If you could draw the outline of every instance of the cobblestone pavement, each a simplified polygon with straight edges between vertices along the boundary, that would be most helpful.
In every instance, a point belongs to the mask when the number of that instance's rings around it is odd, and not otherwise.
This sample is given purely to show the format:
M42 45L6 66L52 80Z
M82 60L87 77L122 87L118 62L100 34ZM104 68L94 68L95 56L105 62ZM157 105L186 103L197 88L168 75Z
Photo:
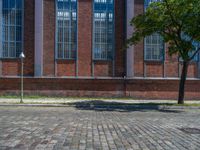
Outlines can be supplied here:
M110 108L108 109L100 107L86 108L82 107L7 107L0 107L0 150L8 150L12 149L21 150L27 149L46 150L113 150L157 150L200 150L200 133L198 129L200 129L200 110L175 110L143 109L127 109L123 107ZM190 131L189 129L182 131L183 128L197 128Z

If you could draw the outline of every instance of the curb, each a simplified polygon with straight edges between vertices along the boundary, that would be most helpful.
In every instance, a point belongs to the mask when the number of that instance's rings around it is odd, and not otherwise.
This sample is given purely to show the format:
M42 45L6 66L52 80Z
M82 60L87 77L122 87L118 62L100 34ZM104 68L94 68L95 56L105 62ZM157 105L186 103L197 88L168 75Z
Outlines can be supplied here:
M162 109L200 109L200 106L164 106L160 105L159 107Z
M65 103L67 104L0 104L0 107L67 107L84 108L90 108L92 109L97 108L101 108L110 109L115 108L121 109L119 108L134 109L156 109L161 110L178 109L200 109L200 106L174 106L158 105L143 105L145 106L135 104L133 105L113 105L115 104L107 105L103 105L99 104L94 106L93 104L89 105L78 105L72 104L72 105Z

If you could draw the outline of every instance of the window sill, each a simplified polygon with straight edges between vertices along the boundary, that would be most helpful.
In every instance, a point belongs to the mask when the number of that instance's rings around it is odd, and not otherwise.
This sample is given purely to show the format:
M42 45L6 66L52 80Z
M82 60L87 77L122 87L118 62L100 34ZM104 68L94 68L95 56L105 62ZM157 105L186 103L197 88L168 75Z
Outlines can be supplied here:
M96 61L100 61L104 62L108 61L109 62L114 60L112 59L93 59L93 61L98 62Z
M0 58L0 60L20 60L20 58L18 57L14 57L16 58Z
M190 64L198 64L199 62L200 61L195 61L193 60L188 63ZM183 61L179 61L180 64L183 64Z
M164 60L144 60L145 63L152 64L163 64Z
M56 58L56 61L76 61L76 59L74 58Z

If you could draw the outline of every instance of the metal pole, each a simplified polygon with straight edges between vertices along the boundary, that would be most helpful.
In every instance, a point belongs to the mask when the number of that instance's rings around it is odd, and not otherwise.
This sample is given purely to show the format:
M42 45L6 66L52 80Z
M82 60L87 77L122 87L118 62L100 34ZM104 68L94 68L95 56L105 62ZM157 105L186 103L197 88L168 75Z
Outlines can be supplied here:
M24 66L23 62L23 58L21 58L21 98L20 103L23 103L23 64Z

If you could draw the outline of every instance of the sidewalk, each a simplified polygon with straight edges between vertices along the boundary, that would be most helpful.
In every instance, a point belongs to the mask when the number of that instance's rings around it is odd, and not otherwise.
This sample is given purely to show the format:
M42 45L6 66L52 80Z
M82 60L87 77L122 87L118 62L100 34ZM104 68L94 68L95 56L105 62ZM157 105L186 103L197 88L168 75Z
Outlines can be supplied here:
M23 102L25 103L20 104L20 99L0 98L0 106L29 106L54 107L81 107L102 107L104 106L105 108L118 107L138 108L144 108L155 107L159 109L189 109L200 109L200 101L185 101L185 105L177 106L177 101L173 100L140 100L120 99L113 99L93 98L82 98L78 99L72 98L51 98L31 99L24 99Z

